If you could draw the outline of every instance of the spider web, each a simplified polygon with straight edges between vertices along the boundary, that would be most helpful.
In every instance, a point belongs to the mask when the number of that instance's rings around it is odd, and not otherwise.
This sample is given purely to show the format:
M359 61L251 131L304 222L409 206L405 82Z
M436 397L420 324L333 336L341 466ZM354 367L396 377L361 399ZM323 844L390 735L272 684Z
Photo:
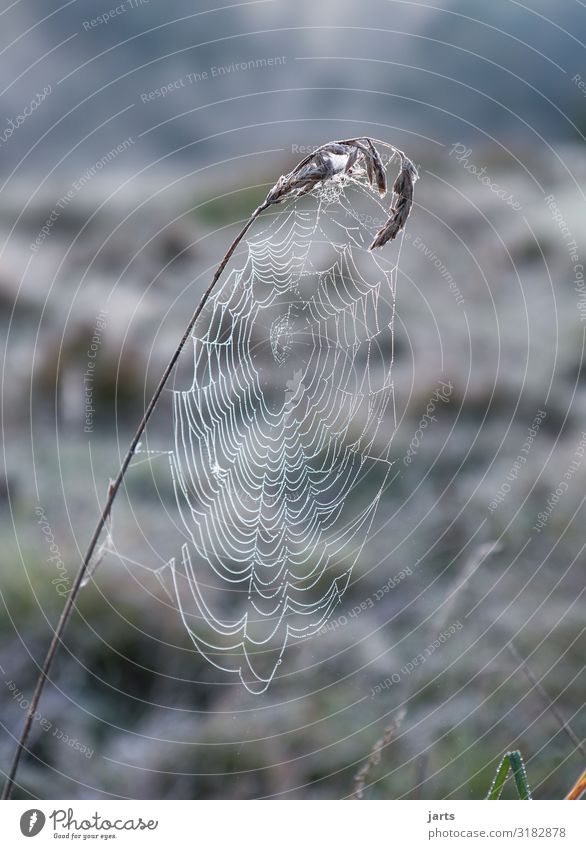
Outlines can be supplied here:
M374 226L388 215L377 199L360 182L347 177L330 179L305 197L287 200L278 210L261 218L202 315L191 341L193 381L188 387L173 390L174 442L168 456L185 540L178 555L166 565L183 623L196 647L215 667L238 676L251 693L264 692L278 670L288 643L314 635L327 621L344 594L368 534L390 471L389 449L396 422L391 377L395 291L400 238L388 252L368 252Z

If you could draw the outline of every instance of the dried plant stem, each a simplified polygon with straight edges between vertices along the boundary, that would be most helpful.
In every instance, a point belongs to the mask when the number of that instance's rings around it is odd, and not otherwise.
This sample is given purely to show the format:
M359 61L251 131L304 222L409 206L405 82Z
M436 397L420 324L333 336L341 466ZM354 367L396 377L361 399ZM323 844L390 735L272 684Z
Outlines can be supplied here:
M192 331L194 326L234 251L260 213L269 205L265 202L256 209L231 244L216 270L211 282L199 302L176 349L173 354L146 409L142 419L135 433L116 477L109 487L107 499L84 556L56 627L46 656L41 668L30 703L22 730L2 794L1 800L9 799L13 791L16 775L22 755L26 748L35 714L64 632L89 569L97 545L110 516L112 506L138 445L176 363Z
M354 784L353 791L350 798L357 800L363 799L364 792L371 769L379 764L381 760L383 750L392 742L400 728L405 715L405 711L403 708L394 716L389 724L385 728L382 737L376 741L368 758L356 774L354 778Z
M586 791L586 769L581 775L573 787L564 799L568 800L579 800L583 795Z

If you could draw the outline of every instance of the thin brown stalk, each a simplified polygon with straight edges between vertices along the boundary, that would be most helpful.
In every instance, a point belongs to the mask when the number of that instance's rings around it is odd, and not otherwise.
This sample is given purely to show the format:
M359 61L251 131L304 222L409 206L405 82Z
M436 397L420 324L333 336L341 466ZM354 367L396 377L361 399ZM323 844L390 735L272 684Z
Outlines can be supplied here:
M539 694L547 710L551 714L572 743L575 749L579 751L584 758L586 758L586 749L576 734L555 703L547 692L526 661L520 654L511 641L508 645L509 651L520 666L525 675L535 691Z
M92 559L102 533L108 522L113 504L133 456L173 369L195 324L235 249L260 213L269 205L265 202L256 209L234 240L217 268L210 284L198 304L177 347L174 352L145 411L142 419L135 433L116 477L109 487L105 504L84 556L56 627L46 656L39 674L26 716L24 724L2 794L1 799L6 800L11 797L21 757L26 748L34 717L59 645L81 589L92 564Z
M374 745L368 758L356 774L354 778L354 786L350 798L357 800L363 799L364 793L369 775L372 769L380 763L383 751L394 739L399 730L405 715L404 709L397 712L389 724L385 727L383 735Z

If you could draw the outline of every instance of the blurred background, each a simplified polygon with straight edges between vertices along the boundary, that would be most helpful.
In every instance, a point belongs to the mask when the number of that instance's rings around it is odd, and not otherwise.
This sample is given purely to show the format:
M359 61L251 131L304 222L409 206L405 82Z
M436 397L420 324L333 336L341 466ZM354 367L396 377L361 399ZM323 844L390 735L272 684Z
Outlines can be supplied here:
M114 514L113 546L80 598L35 721L16 796L47 798L343 798L352 795L357 771L392 723L395 736L365 780L364 798L481 798L504 751L520 748L537 798L561 798L585 765L562 715L579 741L586 735L584 668L584 484L586 480L584 222L586 99L586 10L579 0L519 2L364 0L360 3L259 0L215 6L176 0L126 0L113 8L96 0L21 0L0 10L0 320L2 327L2 466L0 470L0 770L6 772L42 658L112 477L192 310L231 239L274 182L317 144L367 133L405 149L421 173L397 277L394 380L397 426L392 446L393 472L342 603L325 631L290 647L268 693L255 697L230 678L215 674L195 650L157 575L176 506L168 470L154 461L134 464ZM165 399L157 421L161 443L171 439L170 406Z

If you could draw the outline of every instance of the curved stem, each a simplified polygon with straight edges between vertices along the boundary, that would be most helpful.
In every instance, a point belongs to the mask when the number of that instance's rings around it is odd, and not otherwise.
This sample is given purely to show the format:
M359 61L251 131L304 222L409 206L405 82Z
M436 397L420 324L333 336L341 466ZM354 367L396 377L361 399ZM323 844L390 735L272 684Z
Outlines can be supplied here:
M30 703L22 730L2 794L1 800L9 799L13 791L16 775L22 755L26 748L34 717L56 654L83 583L100 537L105 527L111 512L112 506L139 442L154 411L170 375L202 311L234 251L255 220L269 204L265 202L256 209L233 241L219 264L209 285L199 302L191 318L179 343L166 367L134 435L115 479L109 488L107 499L86 551L56 627L46 656L41 668Z

